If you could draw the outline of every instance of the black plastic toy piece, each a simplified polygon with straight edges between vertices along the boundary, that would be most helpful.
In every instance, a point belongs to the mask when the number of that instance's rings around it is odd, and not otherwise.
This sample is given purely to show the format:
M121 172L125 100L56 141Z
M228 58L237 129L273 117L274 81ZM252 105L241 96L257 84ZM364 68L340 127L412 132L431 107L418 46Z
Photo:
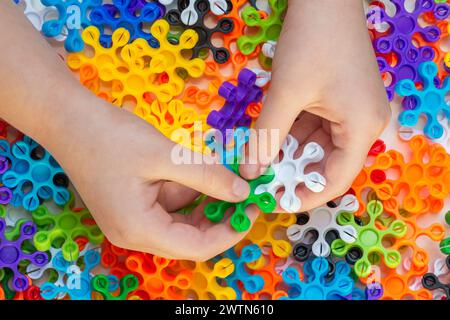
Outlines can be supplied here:
M444 291L446 298L446 300L450 300L450 283L445 284L441 282L435 274L431 273L428 273L424 275L422 279L422 283L423 287L429 290L437 290L439 289ZM450 270L450 256L447 256L446 261L446 265L449 270Z

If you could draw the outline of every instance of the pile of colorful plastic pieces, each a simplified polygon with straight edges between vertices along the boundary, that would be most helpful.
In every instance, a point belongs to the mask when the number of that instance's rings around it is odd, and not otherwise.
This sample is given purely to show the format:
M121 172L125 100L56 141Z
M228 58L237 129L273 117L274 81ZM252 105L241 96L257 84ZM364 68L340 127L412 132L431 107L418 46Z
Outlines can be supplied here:
M231 217L230 224L237 233L251 228L244 209L254 203L262 212L245 239L224 253L207 262L178 261L116 247L107 241L86 208L77 208L65 172L45 149L4 122L0 122L0 299L246 299L450 299L450 213L448 204L450 192L450 102L450 53L445 51L449 32L449 0L416 0L413 8L404 0L373 1L367 7L368 28L392 107L401 150L391 149L380 139L371 148L366 164L345 195L309 212L299 212L302 203L295 193L296 186L301 183L319 193L327 183L318 172L305 173L305 166L322 160L323 150L316 142L306 146L301 157L293 157L299 143L290 135L283 146L284 158L265 175L251 182L251 196L242 203L211 202L205 208L205 214L213 223ZM55 46L64 46L67 65L87 88L112 104L130 110L170 138L176 129L185 128L193 137L198 129L193 123L200 121L204 130L212 127L222 132L236 128L233 138L233 150L240 149L247 141L245 133L258 117L270 80L271 64L287 7L287 0L250 1L242 0L81 0L14 0L37 29ZM279 205L289 213L273 214L276 204L273 194L281 189L285 190ZM200 153L212 148L207 140L198 144L184 143ZM283 162L295 167L296 175L283 174ZM202 197L183 212L187 214L206 197ZM237 172L236 162L230 161L229 169ZM229 157L228 149L224 146L222 158Z

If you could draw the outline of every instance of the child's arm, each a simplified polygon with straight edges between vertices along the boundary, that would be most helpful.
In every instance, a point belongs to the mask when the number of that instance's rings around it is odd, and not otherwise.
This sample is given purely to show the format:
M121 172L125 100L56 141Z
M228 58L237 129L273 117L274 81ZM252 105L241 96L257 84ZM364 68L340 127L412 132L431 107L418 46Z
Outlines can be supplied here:
M221 165L174 165L170 157L171 149L175 145L147 123L130 113L111 105L96 97L78 83L61 60L10 1L0 1L0 37L2 44L0 55L0 117L37 141L50 151L64 169L105 234L116 245L131 249L150 252L161 256L200 260L205 260L232 246L244 236L232 230L227 223L213 225L204 218L200 210L193 215L169 214L193 200L198 194L194 189L217 198L233 202L245 200L249 192L248 184ZM257 213L251 211L250 218L255 220Z
M289 7L273 63L272 83L264 106L255 128L280 129L280 140L272 142L280 147L289 132L299 140L301 146L311 141L316 141L325 148L325 175L327 182L325 190L320 193L313 193L302 186L300 190L303 205L302 210L307 210L318 206L346 192L361 168L367 155L368 150L387 124L390 116L390 110L384 87L382 83L366 25L362 0L323 0L317 1L295 0L289 2ZM268 160L259 159L259 165L247 165L240 169L244 177L254 178L263 171L262 167L277 155L279 148L275 148ZM249 159L256 161L257 153L253 153ZM261 143L260 147L264 152L269 148ZM251 141L258 140L252 135Z

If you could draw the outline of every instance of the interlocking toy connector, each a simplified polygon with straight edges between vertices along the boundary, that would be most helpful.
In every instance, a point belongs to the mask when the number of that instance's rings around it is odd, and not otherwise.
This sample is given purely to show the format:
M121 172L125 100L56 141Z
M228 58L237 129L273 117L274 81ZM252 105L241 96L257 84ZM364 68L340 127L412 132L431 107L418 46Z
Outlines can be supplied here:
M34 237L34 241L36 246L39 250L46 251L50 249L55 239L63 238L62 253L65 259L70 262L78 260L80 249L78 245L75 241L77 237L86 237L92 244L99 244L104 240L104 236L98 226L94 224L89 225L85 221L93 219L88 210L84 209L77 211L73 210L74 202L74 197L70 193L70 198L67 204L62 208L62 212L58 214L51 213L48 208L44 205L39 206L36 210L32 212L33 220L42 229L37 232Z
M307 278L307 281L302 281L296 268L291 267L287 268L283 273L284 282L289 286L288 297L281 297L280 300L327 300L338 299L349 295L353 292L354 283L352 279L349 275L351 270L348 264L341 261L336 264L336 269L335 274L332 280L326 282L325 278L329 271L329 262L324 258L320 257L309 261L305 264L305 270Z
M81 38L80 33L82 29L87 27L91 24L87 16L88 11L102 4L102 0L85 0L81 2L77 0L41 0L43 5L49 7L56 7L59 17L56 19L46 21L42 26L42 33L48 37L57 37L65 31L67 32L67 38L65 39L64 46L68 52L78 52L83 50L84 44Z
M337 231L342 240L348 243L354 243L357 237L357 233L354 227L350 225L339 225L336 220L338 215L342 212L354 213L358 207L358 200L352 195L346 195L341 200L340 205L334 208L323 206L312 210L309 215L309 219L304 225L294 224L287 229L287 236L292 243L302 242L306 234L311 231L316 231L318 235L312 246L312 251L316 257L326 257L330 255L331 251L330 247L325 238L328 232L333 231L331 230Z
M252 54L260 44L270 41L274 41L278 40L282 27L284 17L283 16L288 4L288 0L269 0L269 4L272 11L267 18L263 19L257 9L252 6L246 7L242 12L242 17L245 23L249 27L256 27L260 29L253 35L244 35L237 40L237 44L239 49L243 54L248 55Z
M57 15L57 11L55 7L47 7L43 5L40 0L13 0L16 4L25 6L24 10L24 14L32 24L36 30L41 31L46 17L55 16ZM56 37L56 40L61 41L65 40L65 36L61 35Z
M426 136L432 139L438 139L443 135L444 129L438 120L438 114L443 113L447 119L450 119L450 107L446 102L445 98L450 90L450 77L446 77L441 88L437 87L434 82L438 70L437 65L433 62L425 62L420 65L418 71L423 83L423 90L418 90L415 85L411 80L401 80L396 86L396 91L400 96L407 97L411 96L415 98L416 102L416 107L411 110L403 110L398 117L399 123L404 126L412 127L416 125L421 114L427 115L427 122L424 129Z
M426 289L431 290L442 290L445 294L446 300L450 300L450 283L446 283L446 284L440 281L436 275L432 273L428 273L423 276L422 280L422 284ZM450 256L447 256L446 261L446 266L450 271Z
M110 4L106 4L94 8L89 15L92 25L93 25L99 28L101 34L100 39L100 43L105 47L111 47L112 43L111 34L106 33L105 29L111 29L113 32L120 28L126 28L129 32L131 41L140 38L147 40L152 47L156 48L160 45L157 40L151 34L144 31L145 26L151 24L164 16L164 12L161 7L161 6L154 2L146 3L141 7L139 9L139 13L130 10L130 6L133 4L133 0L114 0L112 5Z
M272 163L272 168L275 175L274 179L269 183L258 186L255 190L256 195L263 192L268 192L274 196L280 188L284 187L284 193L280 200L280 207L288 212L298 212L301 207L301 200L296 194L296 187L303 182L307 188L314 192L321 192L325 188L326 180L322 175L314 171L309 173L305 173L305 168L310 164L320 162L324 156L323 148L318 144L312 141L305 146L302 155L296 159L294 155L297 150L299 145L297 140L293 136L288 135L281 149L283 153L283 159L277 163Z
M129 294L133 291L137 289L138 285L138 280L136 276L129 274L120 279L119 286L121 291L117 295L110 291L116 291L111 289L111 279L104 275L99 274L95 276L92 280L92 285L93 291L99 292L103 296L104 300L126 300ZM119 281L116 277L115 281Z
M206 205L204 209L205 216L211 221L216 223L222 220L226 211L230 208L235 207L230 219L230 224L235 231L242 232L248 230L251 224L245 210L250 204L256 204L263 213L269 213L273 212L276 206L276 200L269 192L263 192L259 194L255 194L255 189L261 184L269 183L274 177L273 171L270 167L263 175L256 179L248 181L250 188L250 193L248 197L245 201L237 203L233 203L222 201L211 202ZM231 164L232 171L239 175L239 164L235 158L235 163Z

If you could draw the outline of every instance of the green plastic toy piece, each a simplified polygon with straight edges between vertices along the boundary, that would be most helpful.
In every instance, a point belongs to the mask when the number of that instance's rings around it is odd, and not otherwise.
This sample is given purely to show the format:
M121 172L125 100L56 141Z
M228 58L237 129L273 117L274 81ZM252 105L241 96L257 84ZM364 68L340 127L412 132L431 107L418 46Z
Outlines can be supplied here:
M109 291L110 281L107 276L103 275L99 275L95 276L92 280L92 284L93 290L98 292L102 295L105 300L126 300L129 293L137 289L138 285L138 281L137 277L131 274L127 274L120 281L120 294L116 295Z
M13 274L11 270L7 269L8 270L2 269L4 270L2 280L1 278L0 285L2 286L4 293L5 299L7 300L11 300L15 297L16 293L15 291L11 290L8 284L8 283L13 276Z
M256 204L263 213L272 213L276 206L276 201L272 194L266 192L256 195L255 194L255 190L257 186L271 182L274 178L274 173L271 167L265 173L256 179L248 181L250 188L250 195L245 201L237 203L232 203L221 201L212 202L207 204L204 209L204 213L209 220L216 223L220 221L224 218L224 214L230 207L235 207L230 220L231 225L236 231L241 232L248 230L251 223L245 211L246 207L252 204ZM239 175L239 163L235 160L230 166L235 173Z
M69 200L63 208L62 212L58 214L53 214L49 212L48 208L44 205L39 206L32 214L33 220L39 228L34 237L35 247L41 251L48 251L56 239L63 239L63 243L61 247L64 259L70 262L78 260L79 254L79 249L78 244L74 241L79 237L86 237L92 243L97 245L103 242L104 236L97 225L93 225L85 224L85 221L92 218L88 210L84 209L78 212L73 211L74 199L72 192Z
M246 25L250 27L256 27L260 29L255 34L249 35L244 35L237 40L237 45L240 51L245 55L249 55L254 52L257 46L270 40L275 41L279 38L282 28L283 20L283 16L288 4L288 0L269 0L269 4L272 12L270 14L267 18L261 18L260 12L252 6L246 7L242 12L241 16Z
M402 257L398 251L386 249L382 243L383 238L387 236L392 236L396 238L403 237L407 231L407 226L402 220L396 220L391 223L387 229L381 230L376 226L375 222L382 214L384 210L381 201L375 200L371 200L367 205L367 212L369 216L369 220L367 224L361 226L356 222L353 214L348 212L343 212L337 216L338 223L342 225L352 225L357 231L357 238L355 242L351 243L347 243L340 239L333 241L331 247L334 254L339 257L343 257L352 248L356 247L360 249L362 253L361 257L355 264L354 269L357 276L362 277L367 277L370 273L371 266L379 262L379 255L383 256L385 265L390 268L396 268L401 262Z
M194 201L178 211L178 213L186 215L189 214L191 214L193 210L199 206L207 197L206 195L202 194L201 195L197 197Z
M443 254L450 255L450 237L447 237L440 242L440 249ZM450 227L450 211L448 211L445 216L445 220L448 226L449 225Z

